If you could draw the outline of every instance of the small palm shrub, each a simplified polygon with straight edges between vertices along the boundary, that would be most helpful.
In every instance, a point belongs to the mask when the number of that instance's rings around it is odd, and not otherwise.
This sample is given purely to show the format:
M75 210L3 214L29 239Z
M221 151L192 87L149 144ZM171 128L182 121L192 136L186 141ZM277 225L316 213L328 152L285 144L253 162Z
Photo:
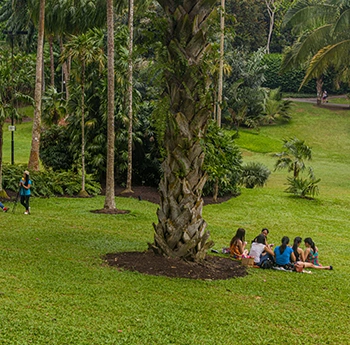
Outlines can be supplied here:
M240 184L246 187L246 188L263 187L268 179L269 175L270 177L271 172L264 164L256 162L246 163L242 168L242 172L241 175Z
M305 179L301 178L288 177L287 180L288 187L285 191L285 192L294 194L296 196L304 198L309 197L314 197L314 196L319 194L319 189L318 184L320 181L320 179L315 179L314 177L306 178Z

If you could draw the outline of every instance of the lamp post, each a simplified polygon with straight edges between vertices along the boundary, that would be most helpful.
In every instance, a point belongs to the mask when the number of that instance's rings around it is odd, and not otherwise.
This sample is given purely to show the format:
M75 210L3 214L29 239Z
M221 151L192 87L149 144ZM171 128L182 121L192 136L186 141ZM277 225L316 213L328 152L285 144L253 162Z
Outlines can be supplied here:
M18 35L25 35L29 33L26 31L12 31L4 30L3 33L9 36L11 44L11 57L12 69L11 80L12 96L11 94L12 106L13 104L13 97L14 87L13 83L14 63L14 37ZM11 131L11 164L14 165L14 133L15 129L14 122L14 112L12 109L11 118L11 126L9 126L9 130Z

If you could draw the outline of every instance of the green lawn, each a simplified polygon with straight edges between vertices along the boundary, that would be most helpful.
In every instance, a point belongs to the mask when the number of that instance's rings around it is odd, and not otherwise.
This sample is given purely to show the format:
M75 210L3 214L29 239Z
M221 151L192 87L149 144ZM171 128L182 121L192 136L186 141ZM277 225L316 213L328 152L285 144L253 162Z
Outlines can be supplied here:
M350 200L349 173L350 112L319 109L307 104L294 104L293 109L293 121L288 125L261 128L259 135L244 130L238 142L244 151L244 161L259 161L273 168L274 160L270 154L281 149L282 139L297 136L313 148L315 175L321 178L319 197L315 200L296 199L284 193L287 171L273 172L266 187L252 190L243 189L241 196L221 204L205 206L203 213L217 250L227 245L236 229L241 226L246 229L248 243L266 226L270 229L269 242L278 244L282 236L311 236L319 247L321 263L334 265L334 271L313 271L311 275L270 270L250 269L247 277L222 281L199 281L148 276L107 267L101 258L105 253L121 251L143 251L152 239L152 222L156 222L156 205L134 199L116 198L118 208L131 210L130 214L120 215L93 214L90 210L101 208L105 199L101 196L87 199L69 198L32 199L32 213L29 217L22 213L22 206L18 204L16 213L1 213L0 254L0 344L100 345L111 344L213 344L349 344L348 322L350 314L349 254L348 245L350 241Z

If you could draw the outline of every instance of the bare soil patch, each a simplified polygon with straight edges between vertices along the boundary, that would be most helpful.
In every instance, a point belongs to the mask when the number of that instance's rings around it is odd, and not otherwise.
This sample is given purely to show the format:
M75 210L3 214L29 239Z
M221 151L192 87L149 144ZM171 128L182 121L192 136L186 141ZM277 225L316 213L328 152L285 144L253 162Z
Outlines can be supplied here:
M158 276L164 276L176 278L183 278L207 280L223 280L240 277L247 275L247 270L240 262L233 260L228 257L224 257L209 255L202 263L189 262L179 259L156 255L150 250L145 252L132 252L112 253L105 255L104 259L107 264L120 270L125 270L136 271L144 274Z
M107 254L104 258L107 264L121 270L125 270L136 271L145 274L159 276L166 276L176 278L183 278L209 280L224 280L237 277L242 277L248 274L245 267L241 266L240 262L235 261L228 257L224 257L212 255L208 255L206 259L200 263L190 262L175 258L155 255L153 251L147 251L145 252L133 252L111 253ZM122 197L136 198L141 202L145 200L159 205L160 198L157 188L146 186L133 186L133 193L123 193L124 188L118 186L115 191L115 196ZM230 199L233 195L228 195L223 197L219 197L216 203L220 203ZM215 203L212 197L203 197L204 204L211 204Z

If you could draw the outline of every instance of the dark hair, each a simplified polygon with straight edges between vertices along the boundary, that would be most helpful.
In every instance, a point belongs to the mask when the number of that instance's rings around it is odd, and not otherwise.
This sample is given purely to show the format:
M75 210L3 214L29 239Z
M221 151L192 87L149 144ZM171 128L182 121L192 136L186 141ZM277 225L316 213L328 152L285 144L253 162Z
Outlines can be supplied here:
M261 234L256 237L254 242L264 244L266 244L266 239L264 235L262 234Z
M293 251L295 255L296 259L296 261L299 261L298 244L300 244L302 240L302 238L298 236L297 238L296 236L293 242Z
M304 243L308 243L310 245L314 252L316 252L316 248L315 244L311 238L305 238Z
M279 248L280 254L284 254L282 253L284 252L286 248L288 243L289 243L289 238L286 236L284 236L281 241L282 243Z
M241 240L243 243L245 239L245 229L241 228L238 228L234 237L231 239L230 246L238 240Z
M25 181L24 185L27 186L28 186L29 182L29 175L25 173Z
M267 231L268 235L269 234L269 230L267 228L263 228L261 232L266 231Z

